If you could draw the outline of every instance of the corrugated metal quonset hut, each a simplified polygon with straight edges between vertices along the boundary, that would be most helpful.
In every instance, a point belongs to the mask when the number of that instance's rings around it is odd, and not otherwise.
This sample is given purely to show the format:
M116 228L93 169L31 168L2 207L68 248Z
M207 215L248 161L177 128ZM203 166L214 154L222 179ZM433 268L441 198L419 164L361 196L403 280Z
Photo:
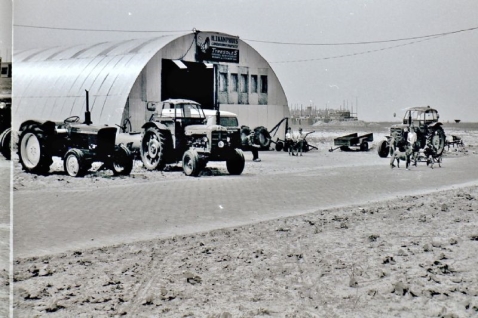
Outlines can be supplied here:
M237 113L241 125L262 126L271 129L282 119L289 116L288 103L281 84L268 62L254 49L236 36L221 33L195 31L188 34L66 47L30 50L18 52L14 55L15 72L13 82L13 103L14 129L18 129L21 122L30 119L61 121L70 116L76 115L82 118L86 108L86 90L89 90L89 103L93 124L121 125L126 118L130 120L133 131L139 131L152 114L147 108L148 103L156 103L169 98L182 98L197 101L206 109L213 109L217 100L221 109Z

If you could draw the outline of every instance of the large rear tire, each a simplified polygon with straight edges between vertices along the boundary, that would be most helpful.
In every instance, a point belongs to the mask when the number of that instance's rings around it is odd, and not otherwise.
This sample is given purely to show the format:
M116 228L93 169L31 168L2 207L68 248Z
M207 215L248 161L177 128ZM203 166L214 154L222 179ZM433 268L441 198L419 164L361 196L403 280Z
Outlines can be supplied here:
M428 135L427 139L427 143L431 144L432 145L433 153L432 155L434 159L435 158L440 157L444 151L446 138L443 130L440 126L438 128L434 130Z
M39 126L33 125L29 125L21 134L19 140L19 145L18 149L19 155L19 161L24 171L37 174L46 174L49 172L49 168L53 161L52 156L48 150L47 137L43 130Z
M68 150L64 157L64 169L69 176L76 177L83 177L86 173L89 167L88 163L86 162L84 154L81 150L73 148L73 149Z
M141 141L140 149L140 153L143 164L146 169L151 170L162 170L165 165L164 153L165 145L165 138L162 132L158 128L154 127L148 127L145 131Z
M390 152L390 148L387 140L383 140L379 142L377 149L378 155L382 158L387 158Z
M127 147L121 144L115 151L115 153L113 157L112 168L114 176L115 175L129 175L131 172L133 168L133 157L131 153Z
M201 170L202 165L199 160L199 157L196 151L192 150L187 150L184 154L182 159L182 163L184 174L188 176L198 176Z
M0 151L4 157L8 160L12 159L11 158L11 128L7 128L0 136Z
M244 156L242 150L238 149L235 149L235 151L233 155L226 162L226 166L229 173L229 174L234 175L239 175L243 172L245 164L245 161Z

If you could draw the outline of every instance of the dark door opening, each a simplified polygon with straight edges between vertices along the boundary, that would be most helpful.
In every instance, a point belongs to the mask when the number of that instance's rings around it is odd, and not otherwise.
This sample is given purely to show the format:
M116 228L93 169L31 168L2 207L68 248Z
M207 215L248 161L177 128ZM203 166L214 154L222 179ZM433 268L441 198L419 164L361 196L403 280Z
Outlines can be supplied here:
M206 65L202 63L189 62L181 61L187 67L184 69L179 68L172 60L162 59L162 66L161 95L163 100L170 98L189 99L200 103L204 109L214 109L214 68L206 68Z

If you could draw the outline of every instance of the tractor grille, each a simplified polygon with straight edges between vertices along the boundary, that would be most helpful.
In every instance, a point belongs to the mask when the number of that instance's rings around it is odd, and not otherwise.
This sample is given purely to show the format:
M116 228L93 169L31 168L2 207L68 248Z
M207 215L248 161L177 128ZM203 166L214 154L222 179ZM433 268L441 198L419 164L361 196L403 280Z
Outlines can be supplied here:
M403 132L401 128L392 128L391 127L390 132L391 137L395 138L396 142L397 141L401 139L402 139Z
M227 143L227 139L228 133L227 132L215 131L213 131L211 136L212 140L211 141L211 147L213 148L217 148L218 146L219 141L224 141L222 142Z

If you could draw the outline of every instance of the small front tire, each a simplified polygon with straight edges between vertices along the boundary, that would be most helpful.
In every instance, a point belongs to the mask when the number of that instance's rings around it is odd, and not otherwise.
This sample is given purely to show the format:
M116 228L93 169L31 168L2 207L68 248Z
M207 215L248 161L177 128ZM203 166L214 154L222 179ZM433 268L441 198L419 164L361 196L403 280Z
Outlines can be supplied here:
M368 151L369 147L367 142L365 141L361 143L360 146L360 150L363 151Z
M383 140L379 142L377 149L378 154L381 158L385 158L388 157L390 150L387 140Z
M245 161L244 156L242 150L238 149L235 149L235 151L233 155L226 162L226 166L229 173L229 174L234 175L239 175L243 172L245 164Z
M69 176L76 177L81 177L85 175L87 170L88 170L87 165L84 154L81 150L77 149L71 149L67 151L64 157L64 169Z
M117 176L120 175L129 175L131 172L133 168L133 157L131 153L127 147L121 144L116 150L114 155L113 160L112 166L113 174Z
M183 171L185 175L190 176L198 176L201 170L201 166L197 152L193 150L187 150L184 154L182 160Z

